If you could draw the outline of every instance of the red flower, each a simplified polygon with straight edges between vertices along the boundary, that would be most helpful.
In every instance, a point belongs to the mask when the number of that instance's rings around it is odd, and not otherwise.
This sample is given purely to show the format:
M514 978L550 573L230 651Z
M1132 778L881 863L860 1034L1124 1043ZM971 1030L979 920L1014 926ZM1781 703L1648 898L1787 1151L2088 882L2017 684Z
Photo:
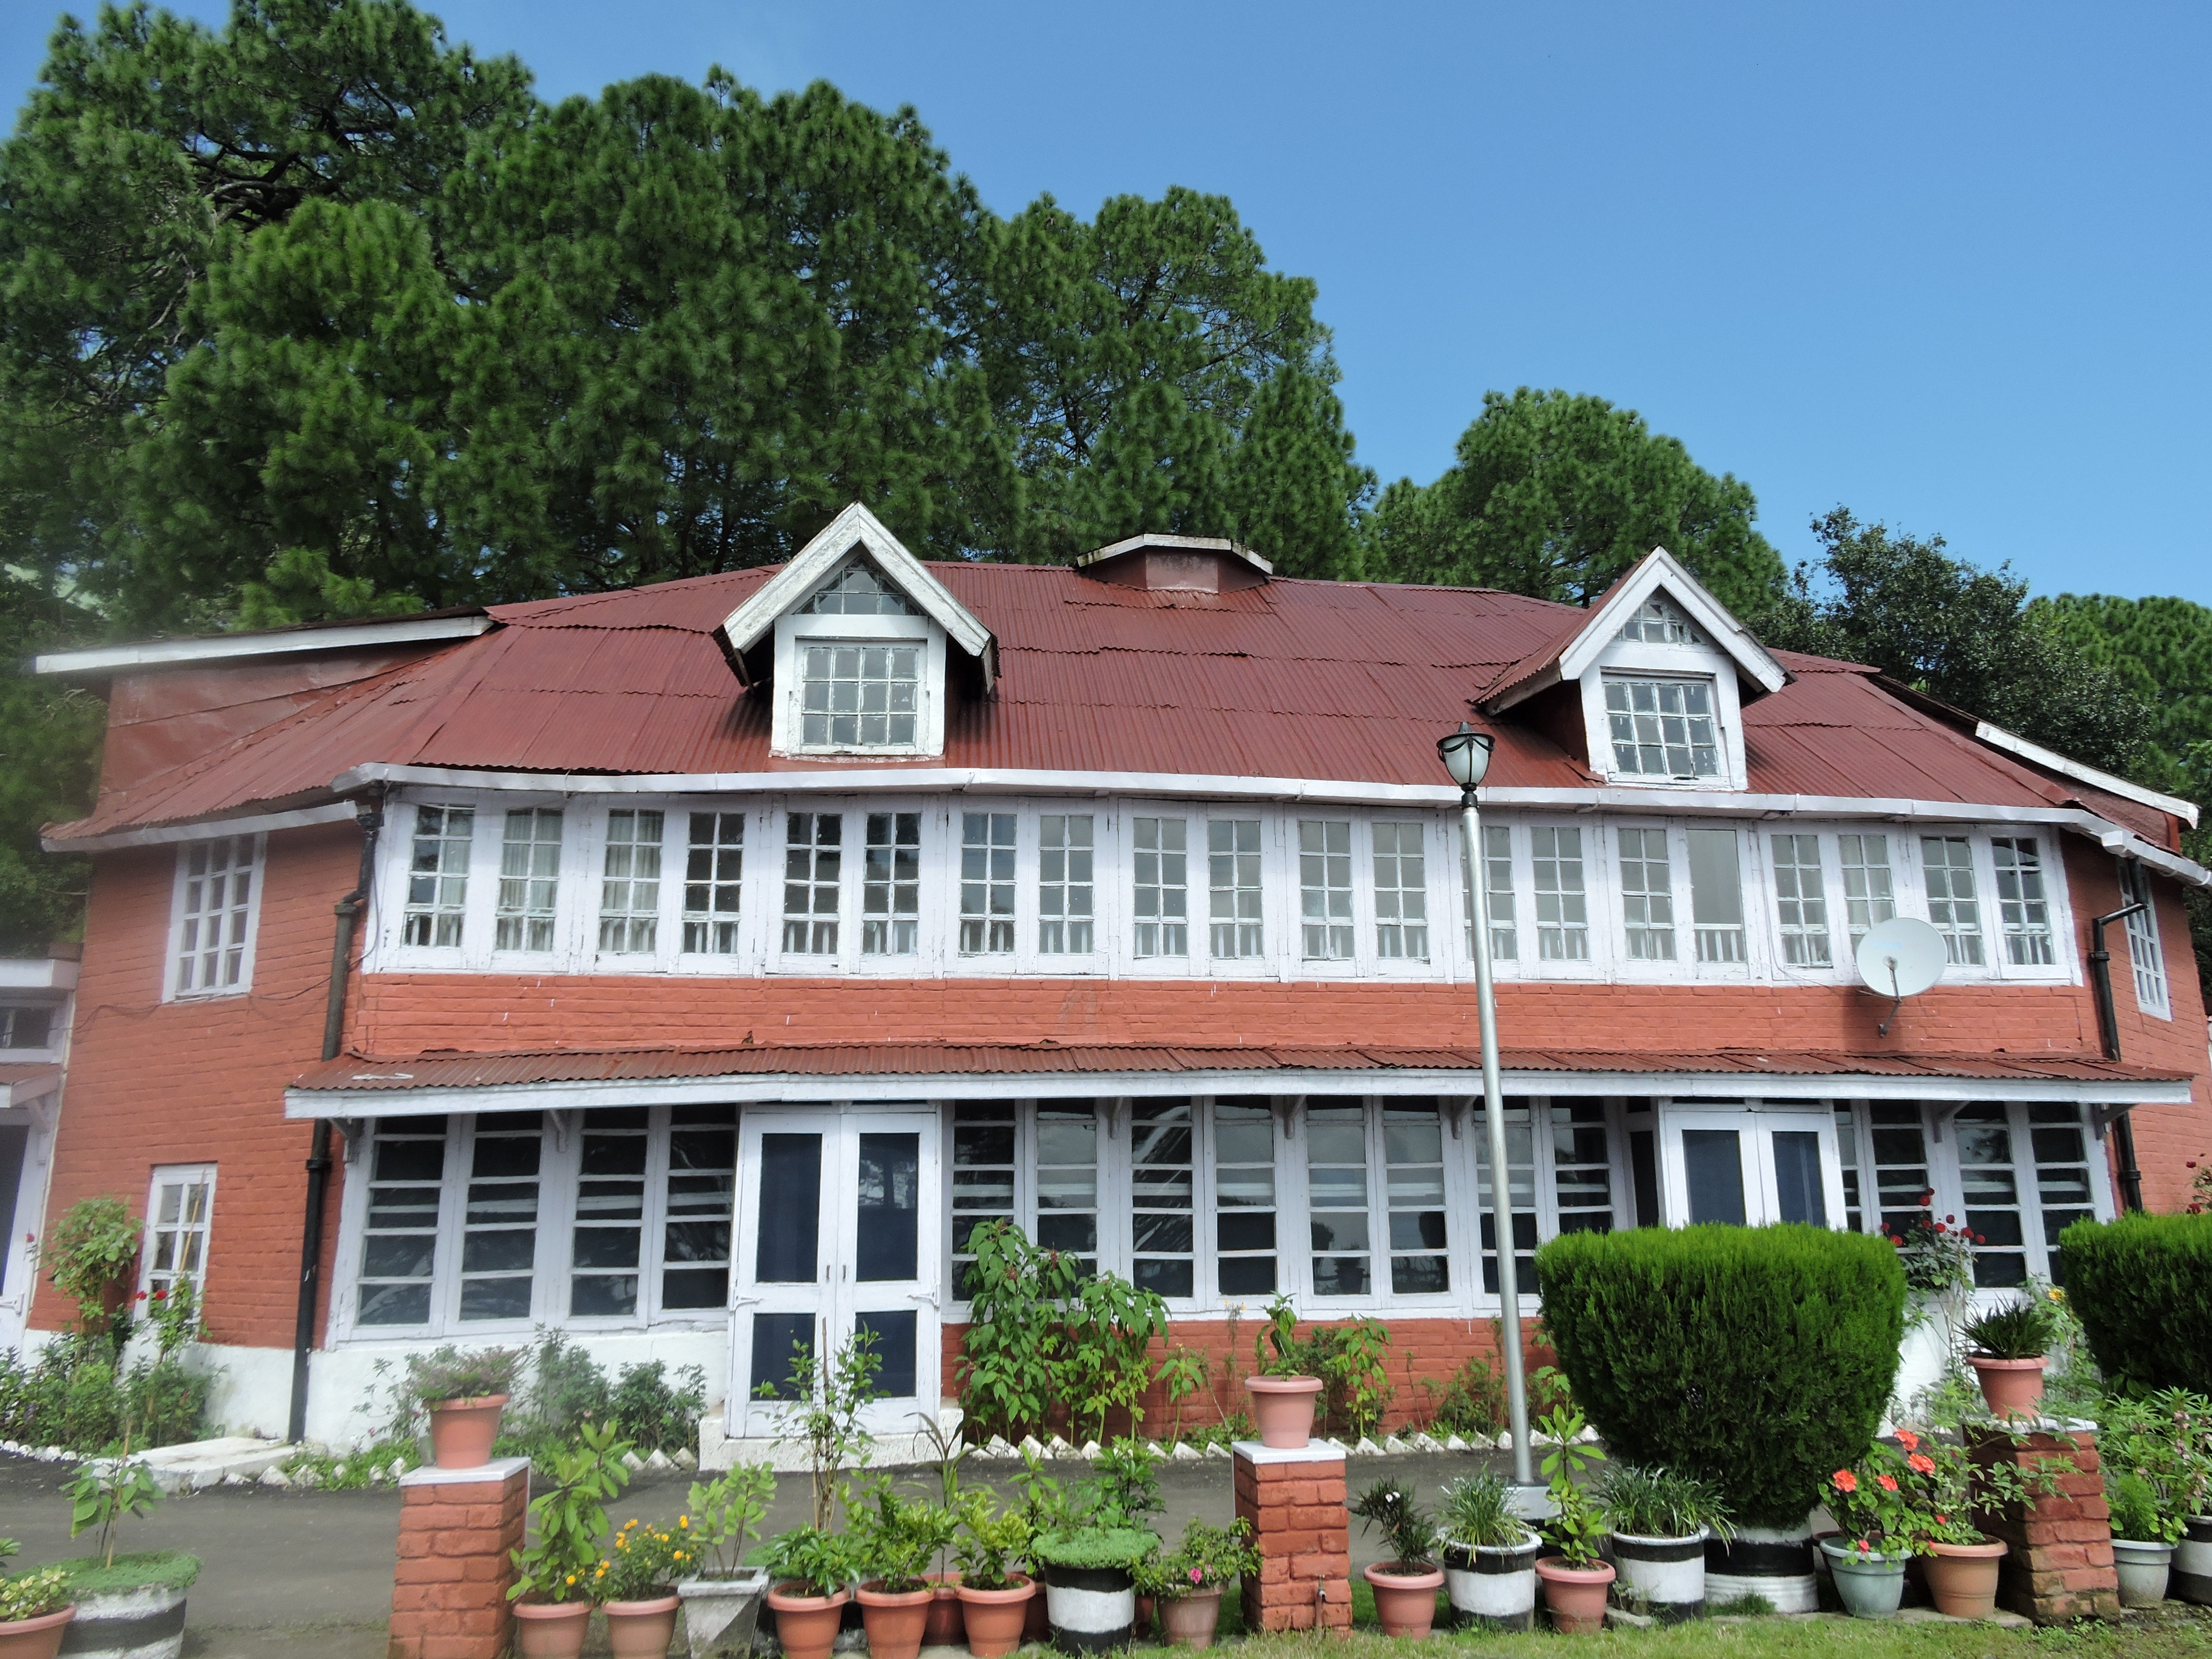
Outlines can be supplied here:
M1868 1540L1862 1538L1856 1540L1856 1549L1863 1553L1871 1553L1870 1545Z
M1944 1218L1946 1224L1955 1224L1956 1218L1955 1215L1948 1214Z
M1936 1522L1940 1525L1948 1525L1948 1516L1939 1513L1935 1516Z
M1933 1194L1931 1188L1923 1192L1918 1201L1921 1207L1929 1207L1932 1203Z
M1934 1461L1924 1454L1916 1452L1910 1455L1906 1460L1908 1468L1919 1474L1925 1474L1933 1473L1936 1468Z
M1978 1245L1985 1245L1988 1242L1984 1235L1975 1234L1974 1238L1975 1243Z
M1877 1476L1878 1484L1886 1491L1894 1492L1899 1490L1899 1483L1894 1477L1887 1474L1883 1474Z
M138 1301L143 1301L147 1299L147 1293L143 1291L137 1292L133 1299Z
M1856 1477L1850 1469L1839 1469L1832 1475L1832 1484L1839 1491L1846 1493L1856 1492L1858 1484Z
M165 1300L168 1294L166 1289L154 1291L150 1299L157 1301Z
M1899 1429L1893 1437L1901 1447L1909 1452L1917 1450L1920 1443L1917 1436L1909 1430Z

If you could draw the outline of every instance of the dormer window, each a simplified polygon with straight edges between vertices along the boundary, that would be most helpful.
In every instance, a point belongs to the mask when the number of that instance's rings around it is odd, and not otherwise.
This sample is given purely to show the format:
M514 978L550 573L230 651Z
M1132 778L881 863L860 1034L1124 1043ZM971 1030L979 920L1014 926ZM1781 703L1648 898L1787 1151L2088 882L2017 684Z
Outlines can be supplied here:
M810 614L909 616L915 613L907 601L863 562L855 559L817 592L804 608Z
M1608 674L1604 677L1604 696L1615 772L1625 775L1685 780L1720 775L1719 746L1714 714L1713 682L1708 678L1648 678Z
M1680 610L1662 596L1655 594L1640 606L1621 630L1619 637L1625 642L1705 646L1709 642Z
M922 644L908 645L802 644L802 744L808 748L912 748L915 744L920 702ZM884 596L896 605L896 596Z

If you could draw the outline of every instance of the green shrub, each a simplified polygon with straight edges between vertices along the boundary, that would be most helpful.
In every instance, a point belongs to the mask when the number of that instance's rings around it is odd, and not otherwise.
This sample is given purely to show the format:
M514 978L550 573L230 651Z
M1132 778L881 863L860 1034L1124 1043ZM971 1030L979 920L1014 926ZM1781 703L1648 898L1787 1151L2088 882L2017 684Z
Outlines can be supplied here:
M2069 1303L2081 1321L2095 1361L2113 1389L2137 1395L2169 1388L2212 1389L2212 1215L2130 1214L2109 1223L2076 1221L2060 1236Z
M1538 1251L1546 1324L1576 1399L1615 1454L1630 1462L1661 1466L1710 1481L1741 1523L1776 1527L1802 1523L1830 1472L1854 1462L1871 1443L1894 1383L1904 1328L1905 1280L1893 1247L1873 1237L1784 1224L1759 1228L1711 1226L1563 1235Z

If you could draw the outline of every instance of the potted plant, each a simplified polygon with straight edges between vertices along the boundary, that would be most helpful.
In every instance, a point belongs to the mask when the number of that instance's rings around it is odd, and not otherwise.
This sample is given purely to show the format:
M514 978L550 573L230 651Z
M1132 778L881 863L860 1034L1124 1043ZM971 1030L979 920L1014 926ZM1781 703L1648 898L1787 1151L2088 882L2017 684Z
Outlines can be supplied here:
M2057 1334L2058 1318L2051 1304L2042 1297L2023 1293L1966 1322L1962 1333L1970 1348L1966 1362L1975 1370L1990 1411L2000 1418L2037 1415L2043 1390L2045 1354Z
M1246 1378L1262 1444L1278 1449L1300 1449L1309 1444L1316 1406L1324 1382L1312 1372L1309 1345L1300 1342L1294 1333L1297 1316L1287 1297L1278 1296L1268 1309L1266 1323L1255 1343L1256 1373Z
M761 1603L769 1583L765 1569L746 1567L742 1560L747 1545L757 1539L775 1492L775 1474L766 1464L738 1464L711 1482L691 1484L679 1525L690 1530L697 1568L690 1576L678 1578L674 1588L683 1605L690 1659L741 1659L750 1653Z
M2106 1485L2121 1605L2137 1607L2156 1607L2166 1599L2172 1556L2185 1531L2185 1518L2165 1512L2158 1489L2142 1474L2125 1471L2115 1476L2108 1474Z
M615 1659L665 1659L672 1638L679 1600L673 1589L675 1581L696 1570L696 1556L684 1528L652 1526L634 1518L623 1523L594 1573L598 1582L595 1593L606 1616L608 1639Z
M1898 1437L1903 1450L1876 1442L1856 1467L1836 1470L1829 1479L1825 1501L1839 1529L1838 1534L1822 1539L1820 1546L1838 1595L1851 1617L1888 1617L1899 1608L1908 1559L1926 1551L1917 1528L1919 1513L1905 1455L1925 1458L1917 1437L1901 1431Z
M449 1345L408 1361L408 1385L413 1398L428 1409L434 1464L440 1468L474 1468L489 1463L499 1429L501 1415L526 1355L520 1350L487 1349L468 1352Z
M2212 1401L2182 1389L2167 1389L2138 1399L2108 1397L2096 1412L2100 1428L2099 1453L2108 1480L2129 1472L2143 1476L2159 1492L2161 1511L2180 1522L2183 1530L2170 1561L2169 1595L2185 1601L2212 1604Z
M143 1515L161 1496L147 1466L129 1456L126 1434L124 1455L87 1462L65 1488L71 1501L71 1537L97 1530L97 1553L86 1559L61 1563L76 1608L69 1646L88 1652L155 1655L173 1652L185 1626L187 1592L201 1565L198 1557L175 1551L118 1555L117 1548L122 1521Z
M1456 1622L1503 1631L1527 1631L1532 1627L1536 1590L1535 1563L1543 1548L1542 1540L1510 1510L1509 1489L1502 1476L1487 1471L1457 1480L1444 1487L1439 1520L1448 1599Z
M1542 1528L1555 1553L1540 1558L1534 1565L1554 1628L1566 1634L1594 1633L1601 1631L1609 1589L1616 1570L1599 1557L1605 1532L1604 1516L1584 1487L1574 1479L1591 1463L1603 1461L1603 1453L1579 1441L1585 1425L1580 1409L1557 1406L1540 1425L1540 1431L1554 1443L1541 1465L1553 1514Z
M924 1635L924 1646L956 1646L964 1640L963 1607L957 1595L958 1570L948 1567L948 1556L964 1510L959 1466L972 1449L957 1429L949 1434L934 1415L918 1412L913 1415L919 1425L917 1439L927 1441L933 1453L939 1482L939 1506L948 1520L935 1568L924 1575L935 1588Z
M599 1542L607 1526L604 1502L621 1491L629 1478L621 1457L630 1449L611 1424L582 1423L578 1443L550 1451L551 1485L530 1504L535 1540L510 1553L518 1575L508 1593L516 1622L513 1644L515 1659L575 1659L581 1652L597 1590L605 1582L596 1571L600 1555Z
M873 1573L856 1590L873 1659L916 1659L921 1646L936 1588L924 1573L939 1548L952 1536L957 1522L927 1501L901 1499L890 1476L880 1475L863 1489L868 1501L848 1510L857 1564L863 1573Z
M1050 1626L1054 1644L1066 1653L1084 1653L1129 1645L1136 1618L1134 1570L1158 1549L1160 1540L1149 1530L1096 1521L1036 1537L1030 1553L1043 1567Z
M1938 1611L1957 1617L1982 1619L1993 1613L2005 1543L1985 1536L1972 1522L1972 1510L2029 1504L2042 1494L2057 1490L2059 1476L2071 1472L2071 1465L2049 1457L2027 1468L2005 1456L1977 1464L1962 1448L1899 1434L1917 1512L1912 1524L1927 1549L1923 1567L1929 1596Z
M1009 1478L1020 1495L1020 1510L1029 1534L1024 1564L1036 1591L1028 1602L1023 1640L1043 1643L1050 1637L1048 1603L1043 1587L1042 1564L1033 1557L1035 1540L1045 1533L1061 1529L1067 1518L1067 1503L1060 1480L1044 1472L1042 1458L1034 1450L1023 1450L1023 1468Z
M1036 1600L1036 1585L1026 1574L1012 1570L1012 1563L1029 1549L1033 1537L1026 1515L1018 1508L997 1513L987 1494L976 1492L964 1498L963 1518L965 1532L957 1549L961 1569L954 1589L961 1606L967 1646L975 1659L1000 1659L1018 1649L1024 1640L1029 1606Z
M1352 1512L1384 1537L1390 1559L1363 1569L1363 1576L1372 1589L1378 1620L1385 1635L1426 1638L1433 1624L1436 1591L1443 1584L1443 1572L1432 1559L1438 1539L1433 1519L1416 1504L1411 1486L1382 1480L1368 1489L1352 1506Z
M838 1632L854 1573L853 1550L848 1540L811 1524L791 1529L771 1541L766 1565L773 1583L765 1600L776 1616L776 1634L788 1659L828 1659Z
M1155 1598L1164 1644L1209 1649L1214 1639L1224 1589L1230 1581L1259 1573L1261 1562L1250 1522L1241 1517L1227 1528L1212 1525L1194 1516L1187 1524L1180 1546L1173 1552L1145 1562L1135 1571L1139 1590Z
M59 1567L0 1574L0 1659L54 1659L77 1608L71 1598L70 1574ZM0 1539L0 1563L16 1553L20 1547L12 1539Z
M1705 1601L1705 1540L1716 1536L1724 1543L1735 1535L1729 1508L1709 1483L1677 1471L1624 1464L1613 1468L1605 1486L1603 1505L1611 1533L1613 1560L1624 1591L1633 1595L1663 1622L1702 1616Z

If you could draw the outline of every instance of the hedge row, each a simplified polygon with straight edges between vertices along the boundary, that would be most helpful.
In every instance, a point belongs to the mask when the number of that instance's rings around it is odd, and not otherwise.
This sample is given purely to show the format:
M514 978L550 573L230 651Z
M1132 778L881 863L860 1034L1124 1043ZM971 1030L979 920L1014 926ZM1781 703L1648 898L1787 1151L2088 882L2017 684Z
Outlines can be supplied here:
M2069 1302L2082 1322L2095 1362L2113 1386L2140 1394L2174 1386L2212 1393L2212 1215L2137 1214L2106 1223L2080 1221L2065 1229L2060 1238Z

